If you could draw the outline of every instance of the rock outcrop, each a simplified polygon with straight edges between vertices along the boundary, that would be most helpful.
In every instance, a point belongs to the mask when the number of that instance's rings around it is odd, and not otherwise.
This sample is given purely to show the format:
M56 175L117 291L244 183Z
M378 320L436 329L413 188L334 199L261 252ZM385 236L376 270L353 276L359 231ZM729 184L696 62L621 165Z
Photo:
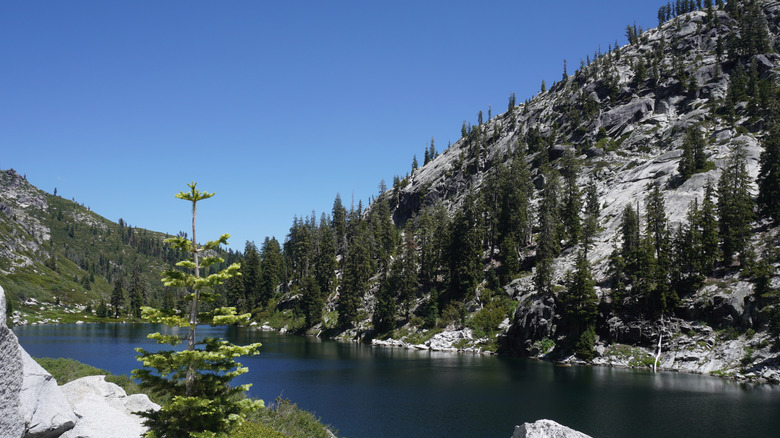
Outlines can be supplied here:
M78 421L74 428L64 433L60 438L96 438L101 437L124 438L136 438L143 435L147 430L142 424L142 418L132 413L141 411L158 410L160 406L150 401L146 395L138 394L128 396L123 389L112 383L105 381L105 376L98 375L85 377L70 382L62 386L62 391L78 417Z
M123 389L113 383L105 382L105 376L90 376L81 378L62 386L21 347L15 335L5 324L5 294L0 286L0 370L0 438L136 438L143 435L146 430L142 423L142 419L132 412L161 409L158 405L152 403L146 395L140 394L128 396Z
M22 375L20 371L22 366L21 350L15 335L6 325L6 309L5 294L0 286L0 359L0 407L0 437L16 438L23 436L24 426L21 413L19 396L22 386Z
M25 350L20 347L22 359L23 383L20 395L20 402L25 428L25 438L49 438L58 437L68 430L72 429L76 423L77 418L70 406L67 399L54 378L33 359Z
M542 419L532 423L524 423L523 425L517 426L511 438L590 438L590 436L569 428L551 420Z

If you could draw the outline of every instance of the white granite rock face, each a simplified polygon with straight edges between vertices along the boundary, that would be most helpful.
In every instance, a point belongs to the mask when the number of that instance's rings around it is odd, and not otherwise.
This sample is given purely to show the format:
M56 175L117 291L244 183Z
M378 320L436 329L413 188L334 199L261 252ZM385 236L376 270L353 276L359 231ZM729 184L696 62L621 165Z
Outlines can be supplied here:
M0 405L0 437L17 438L22 437L24 430L20 407L20 393L22 386L22 377L21 370L22 366L21 351L17 338L5 324L5 298L3 290L0 286L0 359Z
M21 410L23 417L25 432L25 438L44 438L57 437L67 430L73 428L77 420L63 392L57 384L56 380L20 347L23 373L23 381L20 396Z
M142 424L143 419L132 412L160 409L160 406L150 401L146 395L140 394L128 396L123 389L112 383L105 381L105 376L88 376L69 382L61 387L64 393L78 418L77 422L74 428L64 433L61 438L101 438L105 437L120 438L137 438L143 435L147 430Z
M554 421L542 419L532 423L524 423L523 425L517 426L511 438L590 438L590 436L577 431L562 425Z

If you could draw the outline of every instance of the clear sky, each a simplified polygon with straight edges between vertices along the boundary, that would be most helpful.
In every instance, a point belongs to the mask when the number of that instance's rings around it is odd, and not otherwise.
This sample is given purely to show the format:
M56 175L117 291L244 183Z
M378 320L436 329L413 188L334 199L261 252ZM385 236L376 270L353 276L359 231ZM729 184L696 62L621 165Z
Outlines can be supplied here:
M390 1L56 1L0 1L0 169L14 168L40 189L73 199L115 222L120 218L135 226L172 233L189 228L189 205L172 197L193 180L217 196L200 204L198 240L212 239L225 232L232 234L231 247L241 250L248 239L260 244L266 235L283 241L295 216L330 213L337 192L347 207L376 194L382 178L391 186L394 175L406 175L415 153L422 164L423 152L433 136L439 151L459 138L462 121L476 122L477 112L492 106L494 115L506 111L509 93L516 92L518 103L535 94L542 83L560 80L565 58L572 73L586 56L617 42L625 44L625 26L635 22L644 28L655 27L659 1Z

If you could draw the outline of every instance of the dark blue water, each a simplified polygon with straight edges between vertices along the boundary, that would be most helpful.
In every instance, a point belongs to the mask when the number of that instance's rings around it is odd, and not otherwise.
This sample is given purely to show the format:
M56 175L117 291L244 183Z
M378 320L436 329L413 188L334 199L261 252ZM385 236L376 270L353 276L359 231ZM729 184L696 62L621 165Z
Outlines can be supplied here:
M780 437L780 390L776 386L741 384L712 377L672 373L658 373L597 367L567 367L516 358L486 357L382 348L224 327L201 329L201 335L221 336L239 344L262 341L261 355L240 359L251 371L237 379L238 383L252 382L251 395L269 402L281 394L314 413L348 437L511 437L514 425L547 417L596 437ZM18 327L14 330L26 350L34 357L68 357L116 373L127 374L138 365L133 347L140 346L150 350L158 347L145 336L160 327L141 324L85 324Z

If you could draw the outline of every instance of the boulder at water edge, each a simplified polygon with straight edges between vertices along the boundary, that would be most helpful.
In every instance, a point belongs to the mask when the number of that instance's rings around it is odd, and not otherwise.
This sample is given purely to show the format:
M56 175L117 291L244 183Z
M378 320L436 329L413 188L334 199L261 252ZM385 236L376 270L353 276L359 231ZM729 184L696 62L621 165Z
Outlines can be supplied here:
M73 428L77 420L66 397L54 378L44 369L22 348L18 346L22 357L23 381L20 397L20 403L25 429L25 438L43 438L58 437L65 431Z
M65 384L61 388L79 419L74 428L66 432L60 438L100 438L104 437L121 438L137 438L143 435L147 430L142 424L142 418L132 413L142 411L159 410L160 406L150 401L145 394L137 394L128 396L122 388L112 383L105 381L105 375L84 377Z
M18 438L22 437L24 430L19 397L22 386L22 376L20 372L22 365L21 352L16 335L5 325L6 311L6 305L4 291L0 286L0 437Z
M523 425L517 426L511 438L592 438L587 435L562 425L554 421L543 419L532 423L524 423Z

